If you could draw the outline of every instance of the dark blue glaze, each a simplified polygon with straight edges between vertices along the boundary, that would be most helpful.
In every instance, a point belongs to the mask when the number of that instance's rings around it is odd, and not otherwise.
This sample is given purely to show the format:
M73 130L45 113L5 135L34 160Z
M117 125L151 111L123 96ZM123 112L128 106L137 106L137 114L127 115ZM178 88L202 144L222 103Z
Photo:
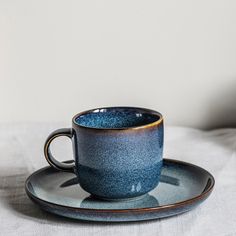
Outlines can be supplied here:
M156 115L146 111L144 109L126 108L104 108L100 109L95 109L93 112L81 115L76 118L75 117L75 121L78 125L86 127L104 129L127 128L132 127L136 127L141 126L152 123L158 120L160 118L156 116Z
M144 194L148 192L157 186L159 179L160 171L162 166L162 162L159 163L150 167L145 167L141 169L123 168L125 169L114 168L114 170L103 170L101 171L93 168L89 168L85 166L79 166L78 170L78 174L81 187L90 193L96 196L109 199L116 199L136 197Z
M48 138L45 144L45 156L50 165L60 170L72 172L76 174L82 188L88 192L98 197L105 199L122 199L136 197L146 194L158 185L162 165L163 143L163 119L161 114L155 111L143 108L125 107L113 107L109 108L103 108L95 109L80 113L73 118L72 129L61 129L53 132ZM54 138L64 135L72 139L73 143L75 165L62 163L58 162L52 155L50 151L50 144Z
M74 131L75 153L76 173L82 188L92 194L101 198L110 199L118 199L136 197L147 193L158 185L160 173L162 165L163 141L163 123L139 129L118 129L120 128L135 127L138 125L147 125L160 119L159 115L150 113L145 110L133 108L112 108L110 109L104 109L96 110L88 114L82 115L77 117L73 126ZM90 128L80 127L82 125Z

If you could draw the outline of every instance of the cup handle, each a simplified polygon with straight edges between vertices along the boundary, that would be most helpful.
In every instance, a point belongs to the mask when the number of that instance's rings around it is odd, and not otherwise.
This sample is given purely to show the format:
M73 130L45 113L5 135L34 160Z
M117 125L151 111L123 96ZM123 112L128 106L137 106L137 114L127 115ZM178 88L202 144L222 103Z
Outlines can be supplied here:
M50 145L53 140L58 137L63 136L69 137L71 140L73 136L73 130L70 128L63 128L61 129L56 130L49 135L45 143L44 148L44 154L47 161L53 168L63 171L67 172L71 172L74 173L75 165L74 163L63 163L56 160L53 156L50 149Z

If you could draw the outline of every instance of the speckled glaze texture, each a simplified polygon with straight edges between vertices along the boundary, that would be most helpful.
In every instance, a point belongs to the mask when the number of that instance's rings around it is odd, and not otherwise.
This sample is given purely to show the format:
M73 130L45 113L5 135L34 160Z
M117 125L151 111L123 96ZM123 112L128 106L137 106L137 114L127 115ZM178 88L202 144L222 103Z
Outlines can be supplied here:
M72 129L67 128L59 129L50 134L45 143L44 150L45 158L52 167L62 171L75 173L82 188L98 198L118 200L133 198L143 195L155 188L158 184L162 165L163 141L163 119L161 114L155 111L143 108L127 107L108 107L106 108L99 108L83 112L76 115L72 120ZM60 136L66 136L72 139L74 154L74 164L61 163L54 158L50 150L50 145L53 140Z
M160 179L159 185L149 193L136 199L120 201L105 201L94 197L82 189L73 173L57 171L51 167L42 168L31 175L26 181L25 188L28 195L33 201L43 209L49 212L70 218L89 221L120 222L135 221L155 219L172 216L186 212L196 207L209 197L214 187L214 178L210 173L200 167L185 162L174 160L164 159Z
M134 127L144 126L153 122L157 121L157 117L155 113L151 112L146 109L140 108L132 108L119 107L115 108L102 108L93 110L85 113L86 114L79 115L74 119L75 123L81 126L90 128L103 129L122 129Z
M160 114L153 111L139 108L122 108L107 108L97 109L81 115L76 116L73 123L74 137L73 135L76 171L79 181L82 188L95 196L106 199L120 199L136 197L140 196L152 190L158 185L162 164L163 142L163 121L156 122L161 119Z

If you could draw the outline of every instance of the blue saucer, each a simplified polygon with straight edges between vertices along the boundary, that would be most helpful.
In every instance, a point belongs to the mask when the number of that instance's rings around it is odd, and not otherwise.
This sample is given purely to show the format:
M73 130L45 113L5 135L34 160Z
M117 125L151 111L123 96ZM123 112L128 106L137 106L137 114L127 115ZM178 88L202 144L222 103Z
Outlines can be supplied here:
M106 201L94 198L88 193L83 190L78 183L75 175L71 173L58 171L50 167L43 168L33 173L26 181L25 188L28 195L33 201L43 209L49 212L71 218L90 221L119 222L138 221L162 218L179 214L190 210L202 203L211 193L215 182L213 176L208 172L202 168L195 165L180 161L168 159L164 159L163 167L160 182L158 187L142 197L126 201Z

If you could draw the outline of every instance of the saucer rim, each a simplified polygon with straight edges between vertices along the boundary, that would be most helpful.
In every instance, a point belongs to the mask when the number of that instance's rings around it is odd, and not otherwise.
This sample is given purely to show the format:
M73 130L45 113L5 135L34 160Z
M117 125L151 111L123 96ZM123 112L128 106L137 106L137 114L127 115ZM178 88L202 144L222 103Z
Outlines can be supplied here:
M81 212L114 213L130 213L157 212L165 210L170 210L181 207L185 206L189 206L200 201L202 201L208 198L208 197L211 193L212 192L215 185L215 179L211 173L205 169L201 167L191 163L174 159L165 158L164 157L163 162L167 162L193 167L205 172L211 179L211 184L205 189L204 189L202 193L192 198L182 201L171 204L168 204L160 206L152 207L129 209L102 209L84 208L69 206L59 204L44 200L34 195L28 188L28 182L29 184L31 178L41 172L47 169L52 167L48 166L41 168L38 170L34 172L26 179L25 184L25 190L27 194L30 198L36 202L43 203L47 205L52 205L58 208L63 209L67 209L78 212L81 211ZM70 161L65 161L68 162Z

